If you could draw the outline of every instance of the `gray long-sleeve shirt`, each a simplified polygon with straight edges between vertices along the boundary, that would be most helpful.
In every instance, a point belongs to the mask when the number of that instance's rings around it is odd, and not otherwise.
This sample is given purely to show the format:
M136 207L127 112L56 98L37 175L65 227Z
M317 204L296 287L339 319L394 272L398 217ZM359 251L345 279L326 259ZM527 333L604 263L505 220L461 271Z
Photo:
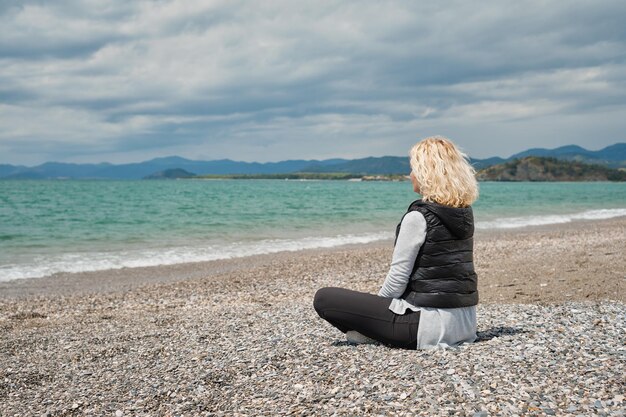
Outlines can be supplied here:
M417 349L445 348L459 345L464 342L473 342L476 338L476 306L457 308L436 308L415 306L400 298L406 289L418 252L426 237L427 224L423 215L417 211L411 211L404 216L394 250L391 265L378 296L393 298L389 307L392 312L401 315L405 314L407 309L414 311L420 311L420 319L417 337Z

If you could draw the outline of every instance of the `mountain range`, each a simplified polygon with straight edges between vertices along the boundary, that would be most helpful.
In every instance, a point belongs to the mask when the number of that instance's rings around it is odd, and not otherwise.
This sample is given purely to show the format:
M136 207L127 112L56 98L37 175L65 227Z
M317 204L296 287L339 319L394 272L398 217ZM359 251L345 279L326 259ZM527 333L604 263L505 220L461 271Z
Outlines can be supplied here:
M227 159L204 161L191 160L176 156L170 156L137 163L121 164L100 163L96 164L83 164L52 162L30 167L6 164L0 164L0 179L140 179L170 169L180 169L200 175L215 174L276 174L302 172L326 172L349 173L366 175L389 174L406 174L410 170L407 156L394 156L372 157L358 159L292 160L264 163L235 161ZM476 170L529 156L550 157L557 159L603 165L612 168L626 168L626 143L618 143L597 151L590 151L574 144L553 149L535 148L518 153L508 158L495 157L483 159L469 158Z

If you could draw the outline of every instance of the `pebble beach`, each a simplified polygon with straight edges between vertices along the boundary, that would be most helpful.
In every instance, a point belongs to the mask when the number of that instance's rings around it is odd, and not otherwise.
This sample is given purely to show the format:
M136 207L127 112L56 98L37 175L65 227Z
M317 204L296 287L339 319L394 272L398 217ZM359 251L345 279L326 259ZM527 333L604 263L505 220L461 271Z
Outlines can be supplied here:
M405 351L378 345L350 345L340 333L318 317L312 307L313 293L322 286L337 286L375 293L383 282L391 258L393 241L283 253L201 263L68 274L0 283L0 416L196 416L292 415L539 416L622 416L626 414L626 217L499 231L479 231L475 237L475 266L479 275L478 342L447 350Z

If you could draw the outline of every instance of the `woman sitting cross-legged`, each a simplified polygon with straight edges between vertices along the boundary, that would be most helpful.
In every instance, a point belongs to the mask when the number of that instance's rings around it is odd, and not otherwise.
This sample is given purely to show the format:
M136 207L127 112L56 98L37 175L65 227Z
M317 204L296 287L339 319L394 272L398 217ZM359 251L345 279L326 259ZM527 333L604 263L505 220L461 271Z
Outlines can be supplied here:
M396 347L411 349L442 348L456 346L464 342L473 342L476 337L476 306L478 302L477 279L473 264L473 239L474 225L471 204L477 199L478 189L474 170L463 153L449 140L441 137L431 137L418 142L410 151L411 179L414 191L423 197L411 203L396 229L396 237L391 266L378 295L331 287L319 289L315 295L314 306L319 316L347 335L348 341L355 343L380 342Z

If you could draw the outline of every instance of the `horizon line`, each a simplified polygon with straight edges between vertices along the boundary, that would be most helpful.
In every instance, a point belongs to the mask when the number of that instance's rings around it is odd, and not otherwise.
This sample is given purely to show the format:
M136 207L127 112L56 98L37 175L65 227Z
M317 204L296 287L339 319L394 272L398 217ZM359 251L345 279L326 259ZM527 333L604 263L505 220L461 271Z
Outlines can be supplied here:
M300 158L286 159L275 161L268 161L264 162L236 160L228 158L212 159L191 159L178 155L171 155L167 156L157 157L140 161L120 163L113 163L105 161L99 162L65 162L52 160L43 162L36 165L25 165L0 162L0 165L20 166L31 168L47 164L87 165L110 165L114 166L136 164L140 164L161 159L178 158L193 162L213 162L226 161L238 163L259 164L273 164L292 161L321 162L335 159L339 159L349 161L371 158L383 158L387 157L400 158L409 156L388 155L376 156L368 156L356 158L351 158L333 157L322 159L308 159ZM593 150L585 148L579 145L573 144L565 145L554 148L529 148L512 154L508 157L495 156L491 156L483 158L475 158L468 154L469 159L484 160L493 158L508 159L519 153L535 150L549 150L551 151L567 147L577 147L589 152L597 152L612 146L623 144L626 145L626 142L618 142L606 146L597 150Z

